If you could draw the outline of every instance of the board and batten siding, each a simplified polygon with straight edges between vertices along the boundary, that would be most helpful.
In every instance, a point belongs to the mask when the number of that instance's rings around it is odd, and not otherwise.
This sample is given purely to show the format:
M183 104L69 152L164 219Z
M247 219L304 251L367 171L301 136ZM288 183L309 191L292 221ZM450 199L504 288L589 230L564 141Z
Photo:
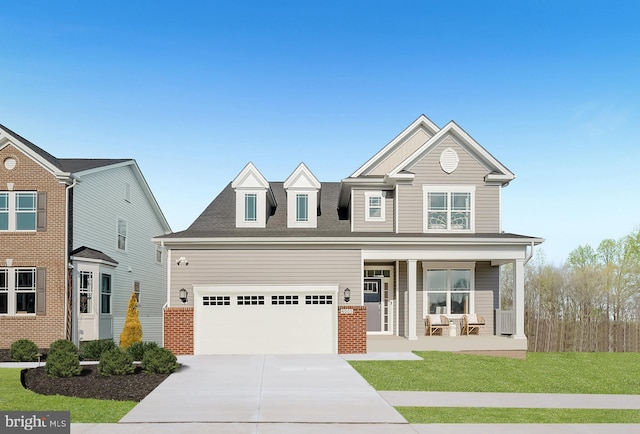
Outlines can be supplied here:
M165 229L148 200L130 165L125 165L86 174L80 173L80 182L74 187L73 198L73 249L84 246L101 251L117 261L118 265L112 272L112 294L113 338L118 341L126 315L130 296L133 290L134 281L140 282L141 290L139 309L139 317L143 327L143 340L162 343L162 308L166 301L166 256L163 251L162 263L156 263L157 246L150 240L154 237L165 233ZM117 249L117 221L119 217L127 221L127 242L126 251ZM130 201L125 201L125 186L128 182L130 189Z
M325 250L246 250L172 250L172 257L187 257L189 266L171 264L170 306L193 306L193 286L216 285L284 285L288 286L335 285L339 287L337 304L344 304L344 288L350 288L351 298L349 304L356 305L362 304L362 267L361 250L348 250L329 249ZM181 288L187 289L190 295L186 304L182 304L178 297L178 293Z
M421 126L417 130L407 136L404 140L390 155L385 158L375 167L366 174L370 175L385 175L411 155L430 139L433 136Z
M366 221L366 198L365 193L376 190L363 190L355 189L352 192L353 208L353 232L394 232L394 191L390 190L383 191L385 211L385 221Z
M424 229L424 208L423 185L475 185L475 233L495 233L500 232L500 185L487 185L484 181L484 177L489 173L488 169L455 140L454 136L448 135L423 158L408 169L415 174L413 185L399 185L397 191L399 212L398 231L402 233L421 233ZM449 147L455 150L459 158L459 163L457 169L449 175L440 168L440 153Z

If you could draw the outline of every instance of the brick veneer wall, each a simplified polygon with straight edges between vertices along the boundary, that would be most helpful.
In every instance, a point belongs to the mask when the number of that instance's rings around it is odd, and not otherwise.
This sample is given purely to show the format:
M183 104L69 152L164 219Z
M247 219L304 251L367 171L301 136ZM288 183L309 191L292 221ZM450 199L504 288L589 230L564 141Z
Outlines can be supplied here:
M164 347L170 350L176 355L190 355L194 354L194 307L168 307L164 309Z
M355 354L367 352L366 323L366 306L350 306L346 305L338 307L338 354Z
M9 348L10 344L19 339L30 339L42 348L47 348L54 341L65 337L65 275L67 268L65 253L65 227L66 186L58 181L55 176L11 144L0 151L0 191L8 191L7 183L13 183L13 191L47 191L47 225L45 231L31 232L7 232L0 234L0 267L7 267L6 259L14 259L10 270L21 267L46 267L46 311L44 315L0 315L0 348ZM5 169L3 162L10 157L14 158L18 164L11 170Z

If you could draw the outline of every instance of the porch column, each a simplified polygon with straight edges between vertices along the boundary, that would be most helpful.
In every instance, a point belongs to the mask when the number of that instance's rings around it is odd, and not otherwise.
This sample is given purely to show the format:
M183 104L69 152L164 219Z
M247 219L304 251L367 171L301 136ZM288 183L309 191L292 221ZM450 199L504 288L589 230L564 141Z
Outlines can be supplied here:
M408 295L408 310L407 314L408 322L408 330L407 339L412 340L417 340L416 331L417 286L417 260L407 260L407 273Z
M524 292L524 260L520 259L515 260L513 269L514 275L513 307L515 315L515 333L511 338L518 339L526 339L524 328L525 307Z

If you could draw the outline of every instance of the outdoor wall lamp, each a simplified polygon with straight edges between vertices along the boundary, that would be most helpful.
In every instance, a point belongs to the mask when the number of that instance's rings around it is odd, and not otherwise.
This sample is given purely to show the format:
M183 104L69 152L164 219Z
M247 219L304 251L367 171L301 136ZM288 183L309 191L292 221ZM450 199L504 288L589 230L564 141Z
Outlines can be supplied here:
M344 299L345 303L348 303L350 301L350 297L351 293L350 289L347 286L344 291Z
M188 297L188 293L186 289L185 288L181 288L179 291L179 297L183 304L185 304L187 301Z
M186 257L182 256L176 262L176 263L178 266L182 264L183 264L187 266L189 265L188 259L187 261Z

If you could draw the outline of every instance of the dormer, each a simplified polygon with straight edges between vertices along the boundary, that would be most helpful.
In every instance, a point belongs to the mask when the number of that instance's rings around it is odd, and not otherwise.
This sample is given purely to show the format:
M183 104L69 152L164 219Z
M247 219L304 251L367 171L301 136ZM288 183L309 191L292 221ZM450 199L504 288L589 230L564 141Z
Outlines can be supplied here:
M268 182L264 177L250 161L232 182L232 187L236 193L236 227L241 228L265 228L267 219L272 207L275 207L275 201Z
M316 228L321 184L304 163L301 163L285 181L283 186L287 196L287 228Z

